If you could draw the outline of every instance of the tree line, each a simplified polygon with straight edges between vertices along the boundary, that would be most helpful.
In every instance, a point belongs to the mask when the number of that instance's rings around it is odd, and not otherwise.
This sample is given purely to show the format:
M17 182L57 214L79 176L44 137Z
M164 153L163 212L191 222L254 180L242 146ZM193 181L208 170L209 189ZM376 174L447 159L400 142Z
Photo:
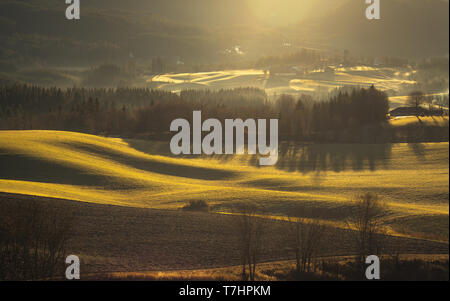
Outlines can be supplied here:
M255 88L243 88L216 90L186 90L176 93L144 88L74 88L64 89L15 84L0 86L0 130L62 130L83 132L103 135L164 134L168 132L172 121L177 118L192 119L193 110L200 110L204 119L213 118L221 120L239 118L245 120L249 118L266 119L279 119L279 136L287 140L315 140L317 136L325 132L359 128L386 120L389 107L387 95L374 87L366 88L355 88L349 91L341 91L325 100L318 100L309 95L293 96L284 94L270 100L263 90Z

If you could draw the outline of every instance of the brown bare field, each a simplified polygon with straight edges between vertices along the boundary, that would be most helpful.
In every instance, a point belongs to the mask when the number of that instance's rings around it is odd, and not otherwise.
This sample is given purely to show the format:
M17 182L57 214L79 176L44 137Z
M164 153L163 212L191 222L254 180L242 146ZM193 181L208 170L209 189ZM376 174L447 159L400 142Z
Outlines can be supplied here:
M82 276L86 275L127 272L135 273L152 271L157 272L163 271L168 279L184 271L231 267L240 265L240 257L236 232L237 216L211 213L191 212L180 210L163 210L83 203L75 201L1 193L0 202L25 202L33 199L78 212L74 232L67 251L81 258ZM293 259L295 255L286 250L287 242L283 234L287 226L286 221L268 219L266 224L261 261L268 263ZM384 243L386 254L443 254L448 256L448 244L426 240L399 237L385 236ZM319 251L318 256L341 256L353 254L353 231L328 227L327 232L327 244ZM220 279L216 272L206 275L208 279ZM190 279L204 279L191 274Z

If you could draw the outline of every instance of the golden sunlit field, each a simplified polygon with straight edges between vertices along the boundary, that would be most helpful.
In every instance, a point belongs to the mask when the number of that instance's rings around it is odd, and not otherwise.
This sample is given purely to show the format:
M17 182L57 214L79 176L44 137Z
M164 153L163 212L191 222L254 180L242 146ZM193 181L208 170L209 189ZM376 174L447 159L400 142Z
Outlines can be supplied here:
M182 208L189 200L205 200L211 205L214 212L228 213L232 204L237 201L256 201L265 206L268 217L281 218L297 208L315 208L309 217L324 220L336 227L343 226L354 195L366 191L377 192L389 207L390 214L385 221L391 234L432 239L448 242L449 188L448 143L400 144L379 144L305 145L281 144L278 165L268 168L258 168L256 157L248 156L224 156L175 158L168 153L168 143L139 140L127 140L67 132L45 131L1 131L0 136L0 192L39 196L102 204L142 208L173 209Z
M403 96L393 96L389 97L390 107L391 109L395 109L395 108L404 106L408 106L408 100L409 96L405 95ZM441 97L444 96L448 96L448 92L446 93L441 93L429 94L425 95L426 97L435 96ZM444 108L443 109L448 111L448 109Z
M147 80L154 83L155 87L174 92L178 92L185 89L223 89L249 86L264 89L269 95L285 93L290 94L321 92L329 92L334 89L349 86L360 86L362 87L374 85L379 89L384 91L389 90L397 91L402 88L408 87L417 83L409 78L414 71L408 70L398 70L391 68L381 68L362 66L348 68L340 67L334 69L333 73L328 73L323 70L319 70L311 71L303 75L296 74L296 68L288 72L280 73L252 69L246 70L224 70L212 72L186 73L173 73L154 76ZM394 98L394 103L403 100L398 98Z
M411 125L420 125L442 127L448 127L449 125L449 120L448 116L446 117L422 117L418 118L413 116L409 117L402 117L394 118L390 120L390 125L394 127L399 127Z

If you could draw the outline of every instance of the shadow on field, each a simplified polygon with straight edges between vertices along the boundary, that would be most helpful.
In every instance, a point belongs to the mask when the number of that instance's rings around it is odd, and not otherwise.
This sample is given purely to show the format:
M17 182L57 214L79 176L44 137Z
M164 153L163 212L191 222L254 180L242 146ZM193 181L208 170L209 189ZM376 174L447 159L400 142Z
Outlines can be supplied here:
M367 170L374 171L380 168L389 168L392 151L392 144L302 144L286 142L282 142L279 146L278 163L274 166L278 169L291 172L300 172L305 174L312 173L318 174L329 171L340 172L349 170L358 171L362 171ZM225 155L213 155L207 157L226 163L232 161L238 160L244 165L248 165L260 168L260 157L256 155L247 155L237 156ZM184 158L195 158L195 156L181 156Z
M380 168L389 168L392 151L392 144L328 144L316 144L300 145L296 143L282 142L279 147L278 161L276 165L278 169L291 172L312 173L318 174L329 171L340 172L349 170L358 171L368 170L374 171ZM246 156L248 159L247 164L260 168L258 156ZM234 158L233 156L225 155L217 155L213 157L225 162Z
M367 170L374 171L380 167L389 168L392 149L392 144L337 144L333 145L321 144L316 144L301 146L288 143L281 143L279 150L279 159L276 166L280 169L290 171L299 171L303 173L332 171L337 172L342 172L347 170L360 171Z
M46 160L13 154L4 153L0 149L0 179L48 183L75 185L112 187L117 185L112 178L86 173L81 170Z
M426 159L425 155L426 151L425 145L421 143L409 143L408 146L414 153L418 160L424 160Z
M138 169L165 175L183 177L204 180L221 180L232 179L236 174L228 171L217 169L201 167L190 166L166 162L161 162L156 159L150 159L134 157L111 148L94 146L87 144L78 144L70 143L70 147L91 153L129 166ZM139 150L132 143L129 147Z

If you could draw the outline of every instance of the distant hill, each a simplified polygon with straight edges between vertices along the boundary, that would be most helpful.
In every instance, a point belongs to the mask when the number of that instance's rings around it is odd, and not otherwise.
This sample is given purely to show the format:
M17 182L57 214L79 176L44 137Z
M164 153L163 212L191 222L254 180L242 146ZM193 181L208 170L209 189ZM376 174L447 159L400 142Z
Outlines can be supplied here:
M397 0L381 1L381 20L374 20L370 21L365 18L365 10L367 6L364 1L354 0L348 0L343 2L340 7L330 12L326 17L318 18L313 17L297 25L302 30L307 29L308 34L322 44L331 46L335 48L346 49L369 55L380 56L391 56L422 57L444 55L449 55L449 0Z
M106 63L126 60L131 52L137 58L149 59L156 56L163 56L198 62L216 62L229 60L221 54L236 45L243 46L247 60L288 50L282 47L283 42L290 41L296 46L335 49L339 51L347 49L354 54L381 56L427 57L437 55L448 55L449 31L449 4L447 0L396 0L382 1L382 21L369 21L365 19L366 2L358 0L335 1L329 0L281 0L276 2L268 0L166 0L108 0L82 1L82 18L78 21L67 21L64 16L65 6L64 1L50 0L27 1L21 0L1 0L0 8L0 73L5 65L12 62L21 66L39 63L80 65Z
M129 0L125 1L121 0L97 0L83 3L87 8L106 9L115 9L129 11L136 13L151 14L156 15L185 24L197 24L212 26L227 26L235 24L249 24L255 21L255 17L252 13L246 0L183 0Z
M121 11L114 8L110 5L101 10L82 4L82 19L75 21L66 21L65 16L65 6L59 1L50 0L30 3L23 1L0 1L0 61L13 61L22 64L38 61L60 64L83 64L97 62L105 62L126 59L131 52L136 56L150 58L157 55L176 56L181 54L188 58L195 58L214 59L214 53L218 48L215 37L205 28L189 24L185 24L154 14L145 14L137 10Z

